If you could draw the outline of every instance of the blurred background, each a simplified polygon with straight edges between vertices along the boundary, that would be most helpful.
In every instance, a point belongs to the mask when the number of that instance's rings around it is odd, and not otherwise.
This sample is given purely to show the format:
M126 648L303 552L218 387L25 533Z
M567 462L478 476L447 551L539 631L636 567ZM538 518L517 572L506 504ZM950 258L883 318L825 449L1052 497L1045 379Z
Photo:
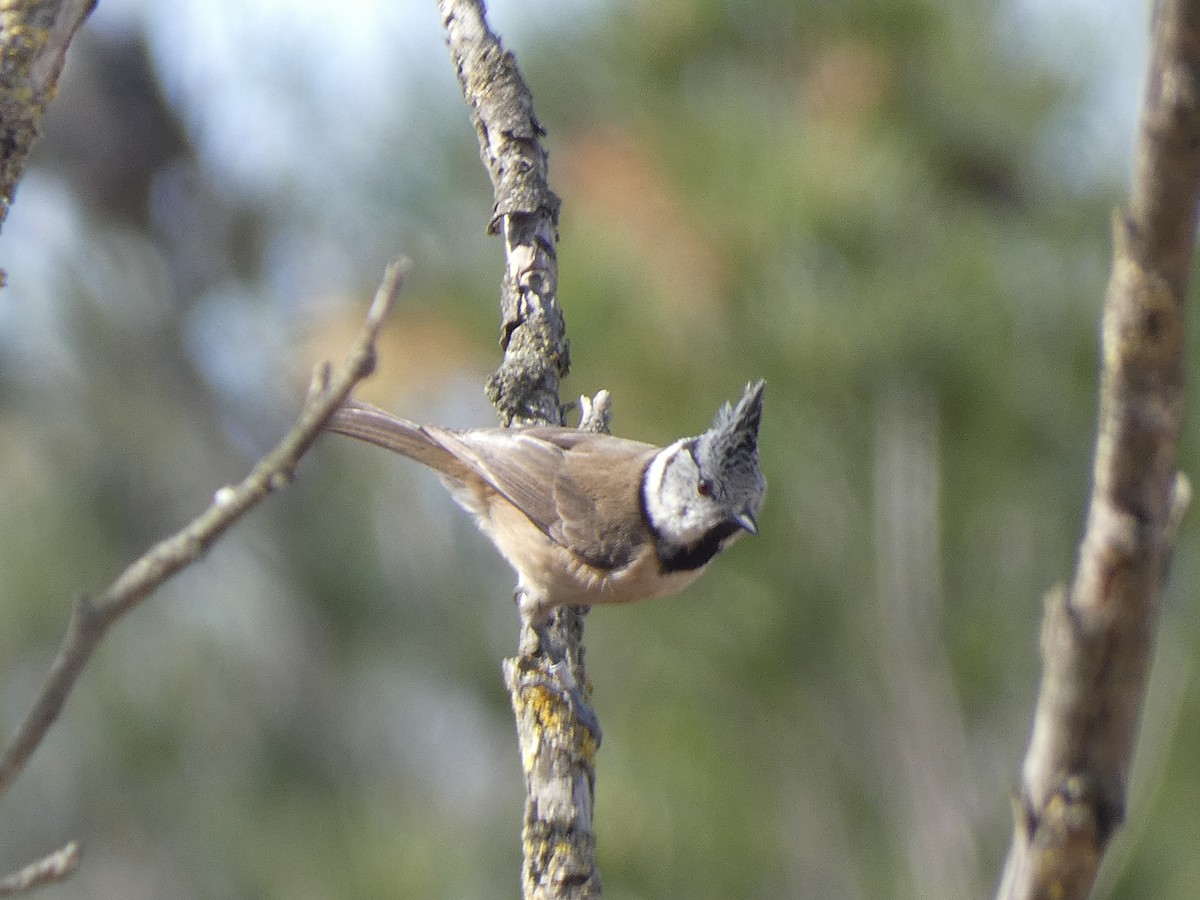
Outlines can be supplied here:
M552 185L562 195L561 292L575 364L563 396L612 390L616 433L660 443L697 431L752 377L769 379L761 452L771 487L758 538L743 540L681 597L590 615L587 658L606 739L598 758L596 829L606 898L931 898L990 894L1008 841L1011 802L1039 675L1036 645L1043 593L1070 574L1083 511L1094 428L1097 320L1107 270L1109 214L1123 194L1146 45L1148 5L1036 0L522 2L496 0L490 22L517 56L549 133ZM0 238L9 285L0 295L0 721L10 730L47 670L75 593L100 590L153 541L180 527L287 430L315 362L342 358L388 258L405 253L414 267L363 396L411 418L462 426L493 422L481 385L496 364L501 243L484 235L492 197L431 2L360 0L337 5L275 0L104 0L74 43L45 135ZM79 874L45 898L485 898L516 896L523 786L499 663L517 644L510 572L426 472L374 449L327 437L306 458L294 487L255 510L205 557L114 629L33 763L0 804L0 867L6 871L78 837L86 854ZM1200 704L1190 650L1200 639L1195 513L1175 557L1127 822L1103 871L1099 897L1193 898L1200 873ZM1183 468L1198 472L1195 424L1185 434Z

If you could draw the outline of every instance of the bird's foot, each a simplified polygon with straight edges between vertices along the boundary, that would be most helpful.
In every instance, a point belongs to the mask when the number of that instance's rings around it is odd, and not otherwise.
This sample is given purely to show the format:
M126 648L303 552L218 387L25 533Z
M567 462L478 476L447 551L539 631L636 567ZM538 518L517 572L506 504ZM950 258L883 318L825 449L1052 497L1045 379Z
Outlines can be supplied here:
M551 678L541 682L544 687L561 697L566 703L573 717L589 731L597 747L601 745L602 731L598 718L591 706L584 698L579 685L572 672L563 649L557 647L551 642L545 625L534 626L542 648L552 661L548 671Z

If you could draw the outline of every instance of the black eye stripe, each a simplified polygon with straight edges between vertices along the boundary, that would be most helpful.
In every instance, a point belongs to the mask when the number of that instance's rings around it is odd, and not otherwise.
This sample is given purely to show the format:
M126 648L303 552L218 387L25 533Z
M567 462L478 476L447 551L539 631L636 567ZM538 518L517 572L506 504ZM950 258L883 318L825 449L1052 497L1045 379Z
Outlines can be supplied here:
M711 496L714 486L711 478L700 475L697 484L697 493L705 497ZM688 452L696 466L698 471L702 471L703 468L697 455L698 441L693 439L685 445Z

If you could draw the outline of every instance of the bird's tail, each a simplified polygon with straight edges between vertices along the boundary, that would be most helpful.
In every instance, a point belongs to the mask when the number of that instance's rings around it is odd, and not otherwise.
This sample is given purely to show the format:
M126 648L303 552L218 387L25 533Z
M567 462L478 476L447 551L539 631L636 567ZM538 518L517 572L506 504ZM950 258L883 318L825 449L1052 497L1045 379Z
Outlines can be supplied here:
M420 462L442 474L462 479L465 466L462 461L452 454L432 435L419 425L352 398L332 415L326 426L328 430L364 441L392 451Z

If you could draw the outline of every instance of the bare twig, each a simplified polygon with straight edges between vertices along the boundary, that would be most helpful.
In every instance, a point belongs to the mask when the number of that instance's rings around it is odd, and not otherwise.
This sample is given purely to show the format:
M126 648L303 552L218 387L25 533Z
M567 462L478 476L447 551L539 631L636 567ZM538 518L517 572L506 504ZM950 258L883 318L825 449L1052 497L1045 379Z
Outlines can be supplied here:
M390 265L370 307L362 329L342 366L331 379L326 366L321 370L294 425L277 446L262 458L240 484L219 488L210 506L179 532L151 547L144 555L128 567L97 600L84 595L75 602L65 636L43 686L0 757L0 795L6 791L54 723L86 663L109 627L169 578L199 558L232 525L269 494L289 484L297 464L319 434L328 418L344 401L356 384L374 370L376 338L400 289L406 265L396 261Z
M565 324L557 299L557 218L560 202L547 183L547 155L539 140L544 132L533 111L533 99L512 56L489 29L482 0L439 0L439 7L462 90L478 134L481 156L493 184L495 204L488 231L504 235L506 262L501 294L503 364L488 381L488 391L503 424L563 423L558 384L569 368ZM513 704L527 786L523 842L522 890L526 898L593 898L601 893L592 826L594 745L565 702L544 689L551 661L541 647L537 653L505 661L504 669ZM583 609L558 609L550 625L554 640L562 642L577 683L587 684L581 645ZM518 642L523 649L539 645L526 634Z
M0 880L0 897L11 896L27 892L37 887L54 883L66 879L78 868L80 857L78 844L73 841L62 848Z
M608 433L610 429L611 417L611 397L608 391L601 389L594 397L580 396L580 403L581 414L579 426L580 430L603 433Z
M1156 13L1149 76L1134 154L1133 182L1129 210L1114 221L1114 258L1104 311L1102 384L1092 494L1075 574L1069 590L1053 592L1047 604L1042 637L1044 672L1018 798L1013 839L999 891L1000 898L1086 897L1110 838L1125 816L1125 794L1153 648L1160 600L1179 519L1191 495L1186 480L1175 471L1184 404L1184 306L1195 239L1200 168L1200 0L1161 0Z

